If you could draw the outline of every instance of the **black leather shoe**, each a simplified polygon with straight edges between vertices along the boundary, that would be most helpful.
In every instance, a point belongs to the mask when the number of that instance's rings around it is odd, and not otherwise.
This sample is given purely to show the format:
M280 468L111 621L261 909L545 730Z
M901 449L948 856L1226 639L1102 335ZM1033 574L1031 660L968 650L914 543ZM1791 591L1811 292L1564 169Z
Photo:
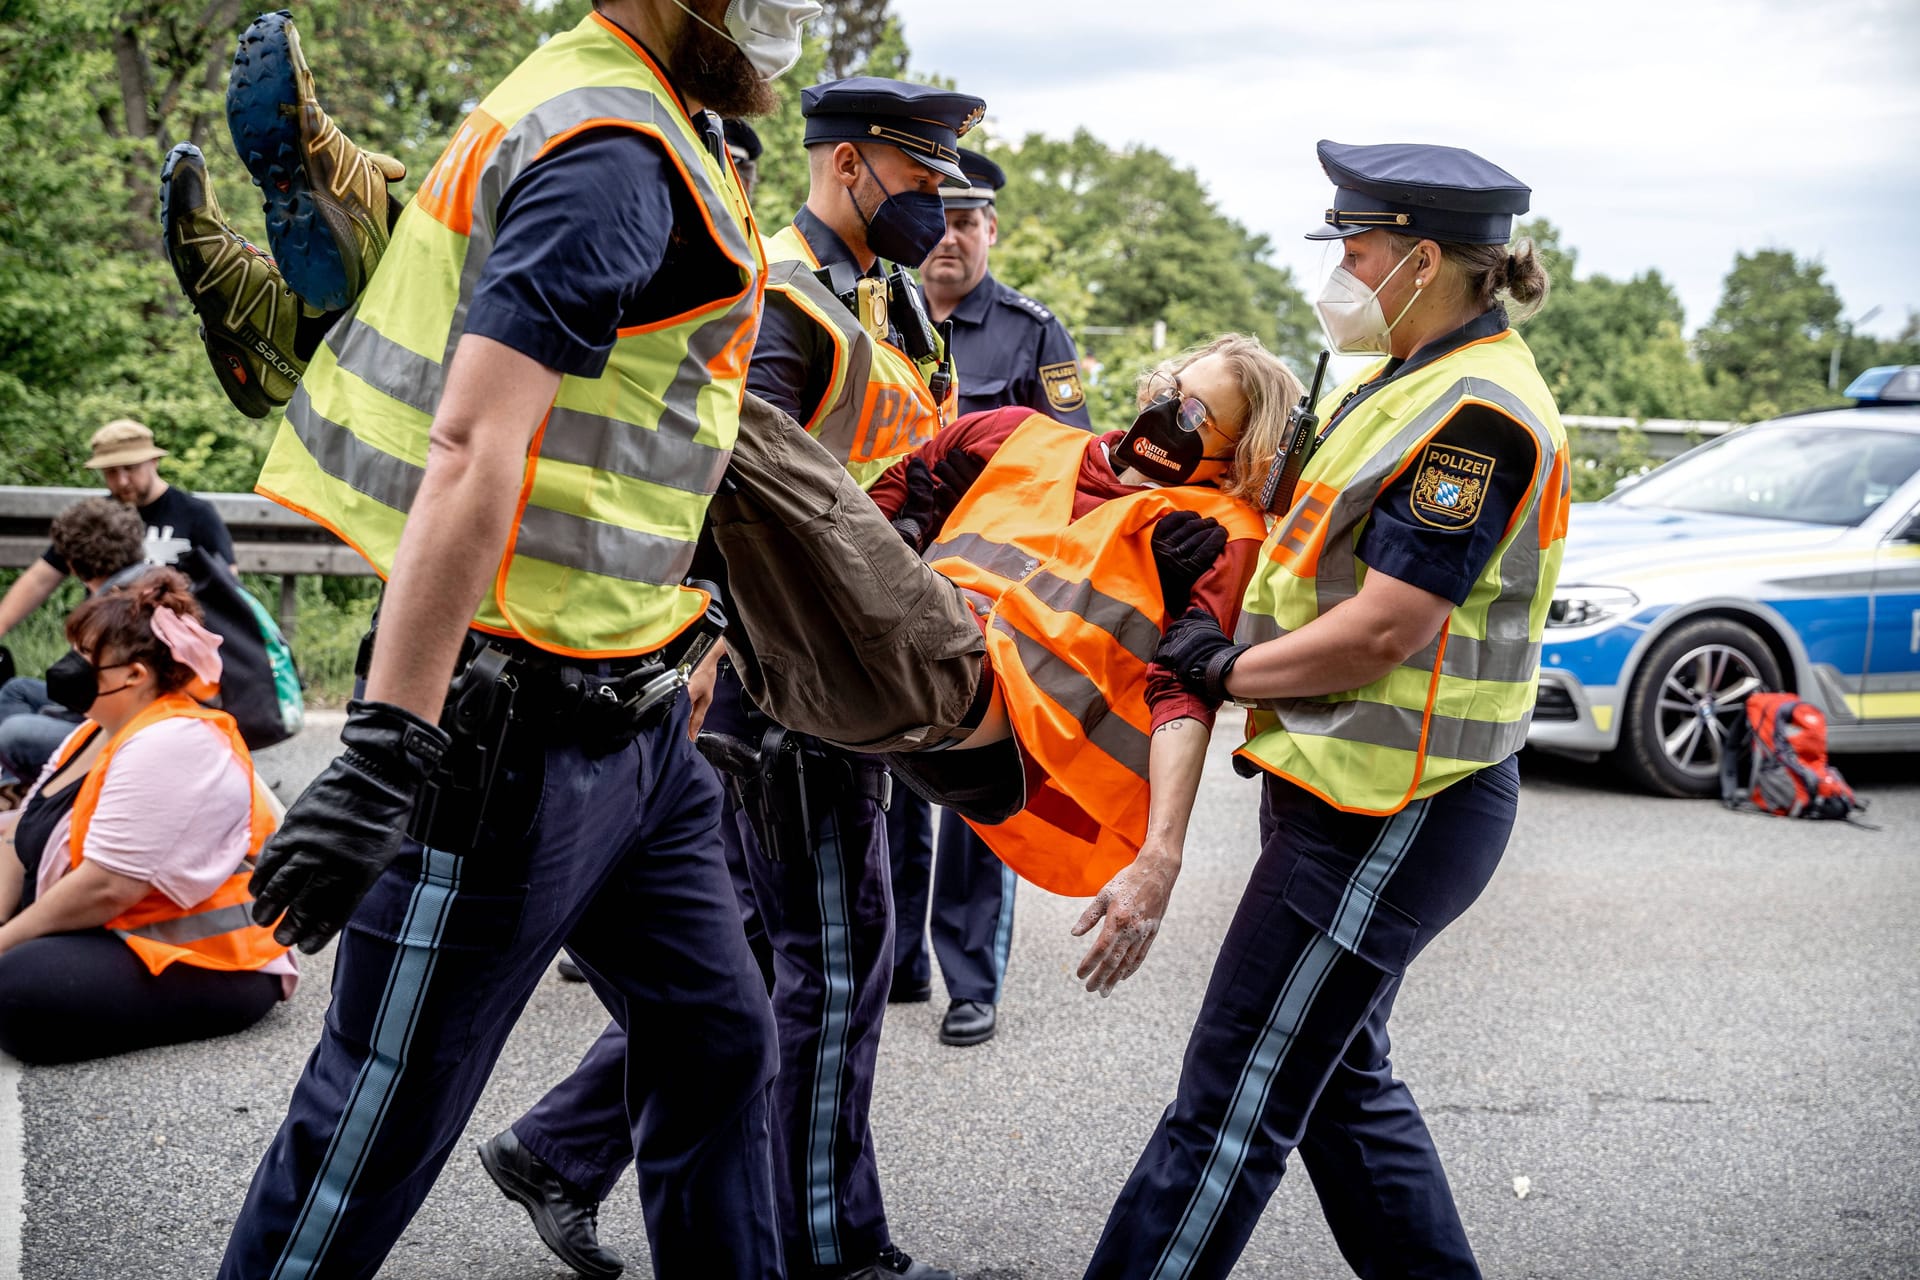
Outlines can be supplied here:
M846 1280L959 1280L956 1272L915 1261L895 1246L889 1245L872 1265L852 1273Z
M597 1202L584 1196L550 1166L526 1149L509 1128L476 1148L486 1172L506 1196L526 1208L541 1239L562 1262L589 1280L612 1280L624 1271L624 1259L597 1240Z
M582 970L570 959L563 957L557 961L557 968L558 976L564 981L578 983L583 983L587 981L586 977Z
M888 997L888 1004L904 1004L925 1003L931 1000L931 979L915 982L908 972L896 968L893 972Z
M968 1046L985 1042L994 1036L996 1028L996 1006L988 1001L952 1000L940 1027L939 1038L942 1043L955 1046Z

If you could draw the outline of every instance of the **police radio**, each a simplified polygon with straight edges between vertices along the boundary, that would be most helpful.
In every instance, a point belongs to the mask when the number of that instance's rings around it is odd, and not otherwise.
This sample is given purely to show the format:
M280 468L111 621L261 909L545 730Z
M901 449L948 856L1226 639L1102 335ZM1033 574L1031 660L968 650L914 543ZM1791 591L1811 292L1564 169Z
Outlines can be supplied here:
M1319 357L1311 385L1296 406L1289 410L1284 448L1275 455L1261 493L1261 509L1278 517L1290 508L1300 475L1315 446L1315 435L1321 423L1313 410L1319 399L1330 353L1323 349Z

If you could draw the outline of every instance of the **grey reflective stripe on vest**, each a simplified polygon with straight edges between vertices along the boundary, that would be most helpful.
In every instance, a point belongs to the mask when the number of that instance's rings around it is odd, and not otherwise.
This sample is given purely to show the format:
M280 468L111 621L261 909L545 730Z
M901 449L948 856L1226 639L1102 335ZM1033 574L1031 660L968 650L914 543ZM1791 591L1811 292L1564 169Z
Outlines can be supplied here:
M1541 642L1529 641L1517 645L1507 642L1490 642L1455 634L1448 636L1440 671L1446 676L1472 680L1516 682L1531 679L1537 668ZM1275 639L1290 633L1268 615L1245 611L1234 635L1235 643L1252 645ZM1439 640L1437 635L1434 641L1400 664L1408 669L1431 671Z
M1377 702L1354 700L1331 702L1315 699L1271 699L1258 704L1278 714L1282 728L1291 734L1330 737L1344 741L1412 752L1421 750L1422 711ZM1523 746L1532 714L1530 706L1518 721L1507 722L1472 720L1434 714L1426 720L1427 736L1424 749L1427 755L1487 764L1497 763Z
M359 492L393 509L407 511L424 477L424 469L367 444L342 425L325 418L313 406L304 383L297 388L286 410L286 420L321 470Z
M183 946L253 926L249 903L238 903L204 912L157 921L131 929L115 929L115 933L124 938L137 938L174 946Z
M1040 560L1018 545L999 543L975 533L961 533L935 546L926 554L929 563L943 557L956 557L988 573L1018 583L1042 603L1057 612L1072 614L1107 633L1117 644L1142 662L1150 662L1163 634L1160 625L1130 603L1096 589L1090 582L1066 579L1039 567Z
M1112 712L1111 706L1092 679L1052 653L1041 642L1018 631L1005 618L995 617L992 626L1013 640L1022 666L1036 688L1076 719L1089 741L1144 781L1147 777L1151 737Z
M696 544L673 537L583 518L529 503L524 511L511 549L514 557L528 557L605 576L654 585L677 585L685 578L693 560Z
M847 307L814 274L804 261L786 260L769 266L768 289L783 289L804 298L827 317L827 322L836 329L848 352L847 371L833 403L820 407L810 433L843 464L851 462L862 433L861 417L873 366L874 350L872 339Z

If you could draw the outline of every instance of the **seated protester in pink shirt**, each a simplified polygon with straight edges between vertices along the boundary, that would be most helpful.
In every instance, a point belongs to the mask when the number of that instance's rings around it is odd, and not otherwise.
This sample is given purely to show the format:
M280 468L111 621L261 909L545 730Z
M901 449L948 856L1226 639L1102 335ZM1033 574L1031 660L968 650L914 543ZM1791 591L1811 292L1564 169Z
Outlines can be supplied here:
M50 695L86 718L54 754L18 814L0 853L0 1049L31 1063L78 1061L145 1047L228 1035L251 1025L295 989L295 958L249 919L247 884L253 858L278 820L231 717L196 701L215 692L220 672L217 637L205 629L185 578L176 569L160 568L85 601L66 621L72 651L47 672Z

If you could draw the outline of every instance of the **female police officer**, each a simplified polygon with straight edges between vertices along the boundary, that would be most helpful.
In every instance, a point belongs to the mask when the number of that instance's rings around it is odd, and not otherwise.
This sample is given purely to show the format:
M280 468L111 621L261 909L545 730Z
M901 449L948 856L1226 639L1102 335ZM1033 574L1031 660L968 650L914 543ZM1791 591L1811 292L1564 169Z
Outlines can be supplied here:
M1460 149L1411 145L1347 146L1321 142L1318 156L1339 190L1314 238L1342 240L1343 257L1317 304L1333 349L1387 357L1322 403L1319 443L1264 547L1244 604L1255 644L1234 644L1213 621L1191 614L1170 629L1158 658L1194 690L1254 705L1253 735L1236 756L1240 772L1264 774L1261 856L1227 935L1186 1053L1178 1091L1113 1208L1088 1277L1225 1276L1251 1233L1292 1149L1300 1148L1338 1245L1359 1275L1479 1275L1430 1136L1406 1087L1390 1074L1386 1022L1406 964L1477 897L1501 856L1514 820L1518 783L1513 754L1523 742L1533 700L1542 627L1557 574L1566 515L1564 434L1552 399L1499 300L1534 309L1548 285L1529 244L1507 251L1513 215L1527 210L1529 190L1502 170Z

